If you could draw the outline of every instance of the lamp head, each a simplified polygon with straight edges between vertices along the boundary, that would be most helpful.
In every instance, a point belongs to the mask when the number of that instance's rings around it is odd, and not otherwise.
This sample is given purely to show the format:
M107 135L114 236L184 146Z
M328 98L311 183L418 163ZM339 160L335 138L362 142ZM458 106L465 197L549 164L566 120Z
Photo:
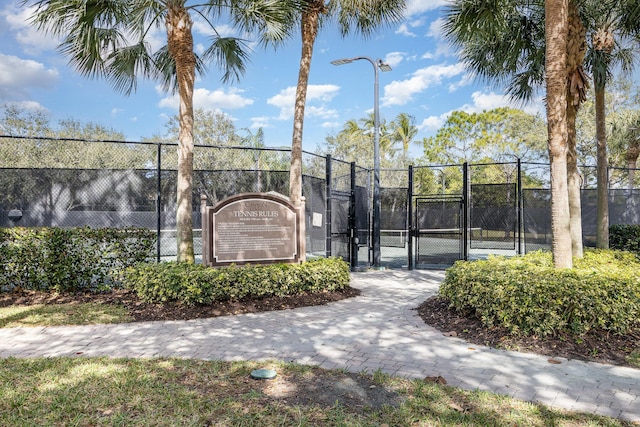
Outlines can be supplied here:
M355 60L352 58L341 58L343 59L339 59L331 61L331 64L337 66L347 64L352 62Z
M377 64L379 69L383 72L387 72L392 71L392 69L390 65L384 62L380 59L379 59Z

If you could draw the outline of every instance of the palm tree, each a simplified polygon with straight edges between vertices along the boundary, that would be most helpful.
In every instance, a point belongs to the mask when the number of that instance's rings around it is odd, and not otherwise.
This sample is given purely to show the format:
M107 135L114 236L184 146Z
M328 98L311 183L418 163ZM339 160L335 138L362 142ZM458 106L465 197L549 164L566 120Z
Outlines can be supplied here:
M634 56L639 44L640 36L640 6L637 1L603 0L582 0L585 2L584 13L590 29L590 40L591 44L587 60L587 66L593 75L595 94L597 156L597 224L596 247L601 248L608 248L609 242L608 230L609 226L608 199L608 178L605 99L606 84L610 80L613 68L617 65L625 72L630 72L633 66Z
M476 75L498 85L506 87L506 91L512 98L525 102L532 99L538 90L549 77L546 73L548 47L546 43L549 23L545 18L549 8L564 12L563 19L569 21L569 5L538 0L531 1L509 0L498 2L480 2L473 0L454 0L446 11L444 29L445 36L459 49L459 56ZM556 185L551 192L557 197L556 204L564 205L569 195L557 193L561 191L568 192L567 170L577 171L577 167L573 168L566 164L566 160L572 161L576 158L560 154L576 143L569 137L576 133L565 130L563 143L559 140L560 120L566 125L567 111L575 100L582 101L581 93L569 96L565 93L561 98L565 103L563 112L556 111L556 122L553 128L549 125L549 130L553 129L554 138L549 138L550 163L565 159L565 165L552 165L551 170ZM571 233L566 234L562 226L556 226L558 233L554 234L554 257L557 266L571 264L571 253L567 264L567 256L564 252L566 242L559 243L557 239L567 239L571 248ZM564 89L574 91L584 90L585 82L580 66L565 70ZM569 220L568 213L579 222L580 214L574 209L580 203L578 198L573 204L574 210L552 208L552 221L557 225ZM580 49L568 49L569 26L565 23L563 36L565 64L580 64L578 60L567 62L566 56L570 53L575 54ZM561 185L558 181L559 176L565 176L565 182ZM572 32L571 37L579 36L581 31ZM558 82L554 82L550 89L556 89ZM574 41L573 46L580 46L580 41ZM573 186L580 180L572 179ZM562 44L556 40L556 49ZM577 241L581 246L581 237ZM573 191L573 196L580 193ZM556 250L563 252L556 255ZM567 81L574 83L568 86Z
M299 205L302 194L302 144L304 115L309 75L315 40L323 22L329 19L336 19L340 31L342 36L346 36L354 29L366 37L383 25L397 22L402 18L405 7L405 0L303 0L303 9L300 16L300 21L302 48L297 86L295 99L292 144L290 176L290 199L294 206Z
M193 123L193 93L196 73L204 73L206 64L213 62L223 70L222 80L226 82L235 80L244 72L248 46L243 39L221 36L216 29L216 22L227 19L239 33L256 35L262 44L281 41L287 36L292 17L296 16L292 8L295 2L288 0L211 0L190 4L185 0L120 0L98 1L74 0L25 0L24 4L36 6L32 20L36 27L62 39L59 50L70 58L70 63L85 76L106 78L116 90L128 95L136 90L138 76L160 81L165 90L177 91L180 97L177 196L177 227L178 261L194 262L192 219ZM195 54L192 29L194 16L210 26L213 34L208 48L199 56ZM150 38L154 29L166 29L166 45L156 51L151 50Z
M391 123L392 134L394 139L402 144L403 149L405 153L407 152L410 144L418 133L418 129L415 125L415 117L406 113L399 113L398 115Z
M572 255L569 210L569 203L567 185L567 142L568 138L567 119L567 52L569 29L569 0L545 0L545 58L546 102L549 143L549 152L551 175L552 244L554 263L555 268L572 268Z
M627 187L629 191L633 191L638 158L640 157L640 110L622 110L614 115L611 125L611 130L610 134L614 147L622 151L625 159L627 170Z

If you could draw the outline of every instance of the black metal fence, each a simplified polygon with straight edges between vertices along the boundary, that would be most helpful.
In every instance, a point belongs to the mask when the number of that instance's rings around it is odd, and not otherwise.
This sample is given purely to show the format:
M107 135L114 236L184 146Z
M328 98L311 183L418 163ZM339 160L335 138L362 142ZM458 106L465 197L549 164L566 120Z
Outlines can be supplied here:
M549 169L547 164L524 164L517 161L508 163L416 166L400 170L383 169L380 174L381 230L381 265L390 268L414 268L451 265L455 260L480 258L492 254L519 254L541 248L549 248L551 243ZM156 230L158 235L157 258L162 259L176 256L175 222L177 174L176 144L16 137L0 136L0 227L35 226L145 227ZM331 157L303 152L303 195L306 201L306 247L309 256L340 256L351 262L352 267L371 265L373 259L371 238L372 174L370 170ZM210 204L242 192L273 192L289 195L290 149L196 146L194 152L193 195L193 218L196 252L201 248L200 194L206 194ZM634 190L640 175L623 169L610 168L609 211L611 224L640 224L640 190ZM595 243L596 206L594 168L583 168L582 214L585 245Z

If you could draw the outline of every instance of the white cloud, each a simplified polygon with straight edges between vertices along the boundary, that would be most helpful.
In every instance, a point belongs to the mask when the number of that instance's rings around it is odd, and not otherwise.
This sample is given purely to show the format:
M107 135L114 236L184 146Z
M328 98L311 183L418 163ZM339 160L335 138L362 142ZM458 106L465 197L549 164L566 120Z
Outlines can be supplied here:
M434 10L445 5L450 1L446 0L407 0L406 16L411 17L422 14L426 12Z
M253 117L250 119L252 123L250 126L251 129L267 128L271 128L275 127L271 124L271 118L264 116L260 116L262 117Z
M418 131L428 131L432 132L436 131L441 128L447 119L447 118L451 113L450 111L439 116L431 116L424 119L421 124L417 124Z
M193 26L193 31L204 36L213 36L218 35L222 37L234 36L238 34L237 33L232 25L216 25L215 30L206 22L202 19L194 19Z
M443 33L443 29L444 19L441 17L438 18L429 25L429 30L427 34L428 36L440 39L441 38L442 38Z
M409 30L409 26L405 23L402 23L395 32L396 34L403 35L409 37L416 37L416 34L412 32Z
M199 88L194 90L194 108L202 108L208 110L212 110L219 111L229 109L240 109L253 104L254 100L242 96L243 90L236 88L230 88L226 91L221 89L211 91L204 88ZM164 108L171 108L177 110L179 107L179 97L177 93L160 100L159 107ZM156 89L159 93L163 93L162 88L158 86Z
M55 49L59 43L59 39L53 37L37 30L29 24L30 17L35 10L35 7L28 7L20 8L16 6L9 6L0 12L0 16L4 17L10 29L15 33L15 37L18 43L24 47L25 52L32 54L36 54L45 51Z
M476 91L471 94L473 104L466 104L459 109L469 113L476 113L502 107L509 107L522 110L529 114L544 114L545 112L544 104L542 98L536 99L525 105L518 101L511 99L508 95L497 94L493 92L487 93Z
M469 73L466 73L459 81L452 83L448 86L448 89L450 93L458 91L459 89L469 85L473 83L474 81L474 75Z
M305 110L305 116L312 117L319 117L324 119L335 118L339 117L338 112L334 109L329 109L323 106L308 106Z
M329 110L322 106L310 105L314 102L326 103L332 100L339 90L339 86L326 84L327 85L309 85L307 89L307 104L305 110L305 116L334 117L337 113L333 110ZM277 94L267 100L268 104L278 107L280 111L278 118L280 120L287 120L292 118L294 110L296 87L292 86L282 90Z
M403 52L389 52L385 57L384 62L385 62L393 68L397 66L405 58L406 54Z
M22 59L15 56L0 54L0 100L21 100L29 97L29 90L33 88L50 89L58 82L59 76L57 70L51 69L46 69L44 65L35 61Z
M337 121L326 121L328 122L323 122L321 125L322 128L331 129L339 128L344 125L344 123Z
M414 72L409 79L401 81L395 81L385 86L382 106L400 105L404 105L408 103L412 100L414 95L422 92L428 88L441 83L443 79L451 78L464 73L464 67L459 63L452 65L435 65L420 69Z

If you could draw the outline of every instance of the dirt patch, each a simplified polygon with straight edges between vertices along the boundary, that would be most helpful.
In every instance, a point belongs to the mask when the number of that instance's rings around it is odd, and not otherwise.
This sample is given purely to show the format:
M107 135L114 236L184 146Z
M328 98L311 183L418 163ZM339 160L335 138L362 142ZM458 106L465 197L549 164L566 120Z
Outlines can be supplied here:
M370 376L363 374L337 371L317 370L313 375L299 376L278 376L272 380L265 380L262 392L271 399L277 400L288 405L299 406L309 406L316 405L323 408L329 408L338 404L352 409L361 410L368 408L377 410L387 406L399 406L403 400L402 396L374 382Z

